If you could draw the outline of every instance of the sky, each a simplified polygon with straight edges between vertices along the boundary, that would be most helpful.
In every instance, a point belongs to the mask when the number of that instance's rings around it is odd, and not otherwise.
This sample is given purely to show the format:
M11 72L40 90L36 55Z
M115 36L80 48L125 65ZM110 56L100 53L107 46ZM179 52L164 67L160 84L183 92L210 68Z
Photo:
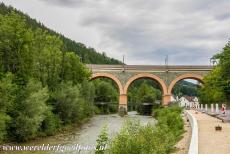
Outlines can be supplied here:
M160 65L164 65L166 56L168 55L168 65L205 65L210 64L210 58L215 54L221 51L230 38L230 1L228 0L0 0L7 5L10 5L24 12L41 22L46 26L78 42L84 43L88 47L93 47L99 52L104 52L109 56L121 60L124 54L126 64Z

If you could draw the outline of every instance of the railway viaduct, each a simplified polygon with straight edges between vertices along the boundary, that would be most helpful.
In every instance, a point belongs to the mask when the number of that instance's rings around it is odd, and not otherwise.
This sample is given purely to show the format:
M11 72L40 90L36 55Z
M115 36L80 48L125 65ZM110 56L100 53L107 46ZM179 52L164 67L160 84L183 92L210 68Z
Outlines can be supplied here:
M203 65L186 66L178 65L174 65L169 66L161 65L103 65L87 64L87 67L91 70L92 74L91 79L101 78L110 78L116 83L119 90L119 107L124 106L127 110L127 94L129 86L136 80L143 78L149 78L158 82L161 88L162 92L162 105L167 106L170 102L171 97L173 88L178 81L185 79L193 79L197 80L203 84L203 79L206 74L212 70L213 66Z

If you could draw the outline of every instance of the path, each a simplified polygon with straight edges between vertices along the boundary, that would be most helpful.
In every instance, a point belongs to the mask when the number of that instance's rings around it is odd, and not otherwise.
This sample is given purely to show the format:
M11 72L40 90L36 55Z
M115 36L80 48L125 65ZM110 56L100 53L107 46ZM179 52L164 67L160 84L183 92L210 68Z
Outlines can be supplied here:
M200 112L199 111L197 115L195 112L197 111L189 110L190 113L194 115L197 120L198 124L198 142L199 154L230 154L230 124L228 123L222 123L221 120L218 119L210 116L206 114ZM222 126L222 131L215 131L215 126L216 126L218 125Z
M187 154L188 152L191 139L191 128L190 124L187 120L186 116L183 113L182 119L183 117L184 124L185 134L184 132L183 137L176 145L177 150L176 150L174 154Z

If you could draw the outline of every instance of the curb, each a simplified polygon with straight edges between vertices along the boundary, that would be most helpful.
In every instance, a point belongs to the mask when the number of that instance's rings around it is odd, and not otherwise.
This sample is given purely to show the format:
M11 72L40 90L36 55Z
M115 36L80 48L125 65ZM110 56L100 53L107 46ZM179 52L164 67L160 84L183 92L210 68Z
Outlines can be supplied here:
M189 122L192 128L192 133L189 149L188 154L198 154L198 126L196 118L190 113L188 111L184 111L187 113L187 116L189 120Z

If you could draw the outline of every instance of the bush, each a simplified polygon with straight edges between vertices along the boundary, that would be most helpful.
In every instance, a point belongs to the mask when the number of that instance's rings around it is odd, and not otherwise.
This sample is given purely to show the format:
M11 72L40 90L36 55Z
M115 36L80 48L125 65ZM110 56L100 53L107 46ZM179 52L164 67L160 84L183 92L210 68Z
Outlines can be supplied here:
M45 117L42 123L40 132L42 132L40 133L45 135L43 136L49 135L47 136L53 135L58 131L61 126L60 122L61 124L61 122L57 115L53 114L53 112L51 112L50 110L45 113Z
M0 113L0 143L4 140L7 134L7 124L10 122L11 118L7 115L3 113Z
M75 122L80 121L81 118L83 113L82 104L81 106L82 101L80 97L80 93L79 88L78 86L73 86L72 83L68 82L70 83L64 83L60 84L59 88L53 93L52 98L53 99L52 102L54 106L54 113L56 113L59 117L63 124L69 124Z
M23 89L19 95L18 101L20 101L15 106L12 124L11 125L11 129L13 133L13 137L17 139L17 141L26 141L35 137L36 137L41 124L45 117L45 113L48 109L46 102L48 98L48 89L46 88L42 88L42 87L41 83L34 80L30 80L26 87Z
M107 125L105 125L102 130L97 140L96 139L97 143L95 154L104 154L105 151L107 146L108 140L108 132L107 132L108 130Z
M183 132L183 122L181 116L180 118L181 110L175 106L171 108L166 108L158 109L156 112L158 122L155 126L148 124L146 126L142 126L139 121L134 120L132 121L128 120L125 124L121 130L109 144L109 148L106 152L108 153L119 154L167 154L173 152L175 143L176 144Z
M154 115L158 121L158 124L160 128L162 125L166 125L169 129L170 127L169 131L171 131L177 139L180 139L181 135L184 131L183 126L184 126L183 119L182 120L180 113L181 115L182 110L181 108L176 106L171 106L173 107L164 108L156 110Z
M7 136L7 131L8 125L10 122L11 118L8 113L9 113L12 108L13 102L14 104L16 89L17 91L17 86L12 82L14 75L10 73L4 74L4 75L0 73L0 144Z
M51 99L52 104L54 107L54 113L57 114L64 125L67 124L75 123L76 122L80 122L84 119L91 116L93 113L93 105L82 98L82 96L80 92L80 86L72 85L71 81L67 83L64 83L60 84L59 88L52 94L52 101Z

